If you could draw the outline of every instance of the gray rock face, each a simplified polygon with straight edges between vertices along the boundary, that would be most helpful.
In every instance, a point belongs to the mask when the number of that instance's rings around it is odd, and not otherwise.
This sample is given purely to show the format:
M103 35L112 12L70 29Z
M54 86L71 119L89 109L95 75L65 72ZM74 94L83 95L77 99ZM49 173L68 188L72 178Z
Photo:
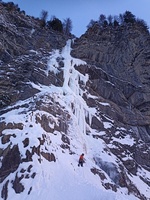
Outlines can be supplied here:
M104 29L96 28L90 28L87 32L74 42L73 46L72 55L75 57L80 58L84 60L88 63L88 70L86 67L86 73L90 74L89 75L90 81L90 86L93 91L105 99L111 101L119 111L118 115L122 116L119 120L125 124L129 124L134 126L149 127L150 123L150 69L149 71L150 63L150 37L149 33L145 32L138 26L135 25L133 26L112 28L108 27ZM85 71L82 66L79 70L81 73L85 73ZM147 131L147 136L149 139L149 134Z
M0 32L1 36L0 41L0 49L1 61L7 62L16 56L20 55L27 54L29 50L34 50L36 51L44 47L49 52L53 49L60 48L65 45L65 42L67 38L66 36L57 32L57 34L51 30L49 29L45 29L40 27L40 20L29 16L24 15L22 12L19 12L15 10L8 11L6 6L5 8L1 3L0 8L1 12L0 19L0 28L1 26Z
M30 86L26 84L28 81L37 82L48 85L51 82L44 75L42 70L46 69L47 63L47 59L49 56L52 49L61 49L66 44L67 36L64 35L58 32L55 32L49 29L43 28L40 27L40 20L29 16L24 15L22 12L18 12L15 8L8 11L7 5L6 7L0 2L0 9L1 13L0 18L0 55L0 108L10 105L10 103L16 102L18 100L25 99L30 97L39 92Z

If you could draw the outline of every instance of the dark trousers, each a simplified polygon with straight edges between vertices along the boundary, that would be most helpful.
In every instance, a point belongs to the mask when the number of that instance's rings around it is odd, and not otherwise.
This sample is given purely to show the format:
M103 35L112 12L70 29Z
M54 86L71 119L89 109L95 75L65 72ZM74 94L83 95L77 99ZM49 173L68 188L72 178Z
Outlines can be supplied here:
M78 166L84 167L83 166L83 161L79 161Z

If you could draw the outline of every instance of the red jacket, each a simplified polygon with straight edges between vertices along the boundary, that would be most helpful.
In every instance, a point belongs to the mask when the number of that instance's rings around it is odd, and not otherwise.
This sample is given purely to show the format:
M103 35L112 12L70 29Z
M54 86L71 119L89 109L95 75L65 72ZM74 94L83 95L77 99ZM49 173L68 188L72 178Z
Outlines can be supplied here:
M84 156L82 154L79 159L81 161L85 160L84 159Z

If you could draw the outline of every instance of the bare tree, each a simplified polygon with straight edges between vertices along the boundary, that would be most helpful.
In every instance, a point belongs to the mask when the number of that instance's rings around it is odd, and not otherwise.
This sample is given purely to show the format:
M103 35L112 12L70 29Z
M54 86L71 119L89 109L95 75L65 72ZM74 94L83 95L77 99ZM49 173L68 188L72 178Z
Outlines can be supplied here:
M114 17L114 22L113 23L114 27L120 26L119 25L119 17L120 16L116 15Z
M46 26L46 22L48 17L48 11L42 10L41 15L40 19L41 17L41 26L44 27Z
M124 22L124 19L123 14L119 14L119 19L118 17L119 23L121 26Z
M63 30L66 35L69 35L71 33L72 29L72 22L70 18L66 18L63 23Z
M113 19L112 15L109 15L107 18L109 26L110 25L114 24L113 23Z

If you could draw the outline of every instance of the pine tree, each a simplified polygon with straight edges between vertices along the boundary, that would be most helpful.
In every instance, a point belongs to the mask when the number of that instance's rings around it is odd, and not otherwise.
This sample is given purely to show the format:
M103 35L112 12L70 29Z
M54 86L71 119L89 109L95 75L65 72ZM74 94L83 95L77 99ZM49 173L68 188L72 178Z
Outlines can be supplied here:
M60 20L54 16L53 16L51 20L47 22L47 25L48 27L53 29L54 30L61 32L63 32L63 26L61 20Z
M94 24L98 23L94 20L92 18L87 26L87 30L88 29L94 26Z
M126 23L131 23L132 24L136 21L135 17L130 11L126 11L123 16L124 22L124 23L128 24Z
M106 16L103 14L102 13L99 17L98 24L99 22L100 27L103 27L107 20L106 21Z

